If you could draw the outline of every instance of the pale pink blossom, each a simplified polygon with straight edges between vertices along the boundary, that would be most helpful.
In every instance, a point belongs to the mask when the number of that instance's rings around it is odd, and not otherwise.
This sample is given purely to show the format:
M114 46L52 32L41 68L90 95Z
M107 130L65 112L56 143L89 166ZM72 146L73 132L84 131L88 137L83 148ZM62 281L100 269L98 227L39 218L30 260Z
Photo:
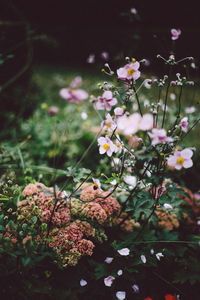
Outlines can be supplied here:
M194 113L196 110L194 106L190 107L186 107L185 109L185 112L188 114Z
M152 145L154 146L161 143L161 144L173 142L173 138L172 137L168 137L167 138L165 129L161 129L153 128L152 131L152 133L148 132L149 137L152 139Z
M145 131L149 130L153 128L153 118L152 114L147 113L146 115L145 113L141 119L139 126L139 129Z
M171 33L172 35L171 39L173 40L177 40L179 37L181 33L181 30L179 29L171 29Z
M81 86L83 81L81 76L77 76L71 81L70 86L73 90L74 89L77 88Z
M115 277L111 276L107 276L109 277L104 278L104 284L109 287L111 287L112 284L115 279Z
M101 54L102 59L106 60L106 62L109 58L109 53L107 51L103 51Z
M130 253L130 249L126 248L123 248L117 251L121 256L128 256Z
M125 65L125 66L118 69L117 72L118 78L122 80L130 80L128 81L137 80L140 76L141 74L139 70L140 64L138 61L136 61Z
M189 131L188 130L188 117L184 117L181 121L180 124L181 130L185 132Z
M134 134L139 130L145 131L153 128L153 118L152 114L144 114L143 117L138 113L134 113L129 116L123 115L123 116L118 118L117 123L118 129L122 131L122 133L126 135L130 135Z
M115 150L116 146L114 144L109 138L107 135L106 137L102 137L98 138L99 152L100 154L104 154L106 153L109 157L112 156L113 152L115 152Z
M91 64L95 62L95 55L94 54L90 54L88 58L87 59L87 63L90 63Z
M137 12L136 8L131 8L130 11L132 14L137 14Z
M116 147L115 148L115 153L121 153L121 152L123 148L122 143L120 139L119 135L116 135L117 138L114 143Z
M49 109L49 114L52 116L56 115L58 113L59 109L59 108L55 106L51 106Z
M114 113L116 117L121 117L122 116L124 112L123 108L119 107L117 107L114 109Z
M137 178L135 176L127 175L124 177L124 182L126 183L133 188L136 186L137 182Z
M189 168L193 166L193 163L191 158L193 155L193 151L191 149L187 148L181 151L175 151L174 155L172 155L168 158L167 163L169 166L173 167L178 170L181 170L183 168Z
M66 101L78 103L79 104L83 102L83 100L87 99L88 98L88 94L85 90L79 89L74 90L72 89L64 88L60 90L60 96L66 100Z
M112 106L116 105L117 103L117 99L112 97L114 96L113 95L111 91L105 91L101 97L98 97L96 105L96 109L99 110L105 110L110 111Z
M162 206L166 209L169 210L173 209L173 208L170 204L166 203Z
M116 122L112 119L111 115L108 113L106 116L106 118L103 122L102 120L101 126L102 130L105 130L112 133L117 127L117 126Z

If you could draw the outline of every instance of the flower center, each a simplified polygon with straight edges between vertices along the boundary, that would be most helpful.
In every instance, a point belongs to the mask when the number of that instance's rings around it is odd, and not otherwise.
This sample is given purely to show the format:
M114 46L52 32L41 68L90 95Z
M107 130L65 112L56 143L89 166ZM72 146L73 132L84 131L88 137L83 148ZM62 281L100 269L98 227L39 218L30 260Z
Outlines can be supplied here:
M128 75L132 76L135 71L131 68L128 70Z
M185 158L181 157L177 159L177 163L179 164L183 164L184 163L184 159Z
M93 183L93 187L95 190L98 189L98 184L97 183Z
M106 151L109 149L109 145L108 144L104 144L103 147Z
M116 145L119 149L120 145L119 142L118 144L117 142Z
M111 127L111 123L110 122L106 122L105 126L106 124L106 127L110 128Z

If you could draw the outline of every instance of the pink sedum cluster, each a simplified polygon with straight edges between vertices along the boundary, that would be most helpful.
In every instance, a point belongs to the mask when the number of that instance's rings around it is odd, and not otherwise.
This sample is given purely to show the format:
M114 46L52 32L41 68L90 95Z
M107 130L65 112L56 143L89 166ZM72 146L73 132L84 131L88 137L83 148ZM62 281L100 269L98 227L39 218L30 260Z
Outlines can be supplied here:
M26 186L22 193L26 198L25 200L18 202L18 211L20 215L20 219L29 219L36 215L42 223L49 223L54 207L54 193L53 188L48 188L44 185L40 183L36 183L34 184L30 184ZM57 202L54 213L52 217L52 224L59 227L69 223L71 218L69 206L62 198L62 193L57 192L57 196L59 199Z
M119 203L113 195L108 196L109 192L106 192L98 188L99 189L95 189L94 190L93 185L89 185L82 190L81 197L80 197L82 201L92 201L83 204L83 208L82 213L89 218L96 221L101 224L104 223L109 223L112 219L112 217L118 216L120 212L120 205Z

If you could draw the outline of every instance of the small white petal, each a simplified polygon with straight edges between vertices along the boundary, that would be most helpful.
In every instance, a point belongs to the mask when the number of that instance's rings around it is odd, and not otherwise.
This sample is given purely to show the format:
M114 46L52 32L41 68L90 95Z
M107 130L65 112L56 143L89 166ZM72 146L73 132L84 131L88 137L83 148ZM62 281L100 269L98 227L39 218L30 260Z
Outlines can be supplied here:
M169 209L169 210L174 208L170 205L171 204L166 203L163 205L165 209Z
M134 293L139 293L139 286L136 284L135 284L132 286Z
M156 257L159 261L161 257L165 257L164 256L162 253L158 253L157 252Z
M118 300L124 300L126 297L126 292L124 291L118 291L117 293L116 291L116 296Z
M109 277L104 278L104 284L109 287L111 287L112 284L115 279L115 277L111 276L107 276Z
M80 285L82 286L86 286L87 285L87 281L83 279L80 280Z
M117 275L120 276L124 273L123 272L120 268L120 270L118 270Z
M145 265L146 261L146 257L143 255L141 255L141 260Z
M126 248L123 248L117 251L120 255L124 256L128 256L130 253L130 249Z
M150 252L153 256L154 253L154 249L151 249Z
M107 258L103 261L109 264L113 261L114 258L112 257L105 257Z

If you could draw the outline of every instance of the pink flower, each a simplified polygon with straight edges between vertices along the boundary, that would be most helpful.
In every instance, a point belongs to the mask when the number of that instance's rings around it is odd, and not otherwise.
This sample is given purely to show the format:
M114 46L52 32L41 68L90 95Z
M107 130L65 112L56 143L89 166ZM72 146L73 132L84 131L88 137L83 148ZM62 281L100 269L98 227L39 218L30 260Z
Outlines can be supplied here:
M181 121L180 126L182 131L187 132L188 130L187 126L188 128L188 117L184 117Z
M82 84L82 77L81 76L77 76L71 81L70 86L73 90L74 89L80 87Z
M90 64L95 62L95 55L94 54L90 54L88 58L87 59L87 63L91 63Z
M179 29L171 29L171 33L172 35L171 39L173 40L177 40L178 39L180 34L181 34L181 30Z
M113 142L109 139L109 137L105 136L107 137L102 137L98 138L99 152L101 154L102 154L106 153L109 157L112 156L113 152L115 152L115 147L116 147Z
M123 108L119 107L117 107L114 109L114 113L116 117L118 117L122 116L124 112Z
M117 100L115 97L114 99L111 91L105 91L101 97L98 97L98 100L96 104L96 109L99 110L105 110L110 111L112 106L116 105L117 104Z
M54 106L51 106L49 109L49 113L52 117L53 116L57 114L59 110L58 107Z
M107 276L109 277L104 278L104 284L109 287L111 287L112 284L115 279L115 277L111 276Z
M152 140L152 145L154 146L160 143L173 142L173 138L169 137L166 136L166 132L165 129L161 129L153 128L152 131L152 133L148 132L148 134Z
M124 133L122 134L128 135L135 134L138 130L142 130L144 131L152 129L153 125L153 116L150 114L144 114L142 118L139 113L133 113L132 115L128 116L125 115L121 117L119 117L117 121L118 129L122 131Z
M105 60L107 61L109 58L109 53L105 51L101 53L101 57Z
M116 135L117 139L115 141L115 147L116 145L115 149L115 153L121 153L123 146L122 148L122 143L119 136L120 135Z
M102 120L101 127L102 129L112 133L117 127L116 123L113 120L110 114L108 113L106 116L106 118L103 122Z
M143 130L144 131L149 130L153 128L153 118L152 114L146 113L148 114L144 114L139 125L139 129Z
M195 108L194 106L190 107L185 108L185 112L188 114L194 113L196 109Z
M64 88L60 90L60 96L66 100L70 102L74 102L79 104L83 102L83 100L87 99L88 97L88 93L85 91L81 89L76 89L76 90L65 88Z
M193 166L193 163L191 158L193 155L193 151L188 148L185 149L181 151L175 151L174 155L172 155L168 158L167 163L169 166L173 167L178 170L182 169L182 167L185 168L189 168Z
M138 70L140 66L140 63L137 61L135 61L128 64L127 64L123 67L118 69L117 72L118 78L122 80L130 80L128 81L137 80L140 76L140 71Z

